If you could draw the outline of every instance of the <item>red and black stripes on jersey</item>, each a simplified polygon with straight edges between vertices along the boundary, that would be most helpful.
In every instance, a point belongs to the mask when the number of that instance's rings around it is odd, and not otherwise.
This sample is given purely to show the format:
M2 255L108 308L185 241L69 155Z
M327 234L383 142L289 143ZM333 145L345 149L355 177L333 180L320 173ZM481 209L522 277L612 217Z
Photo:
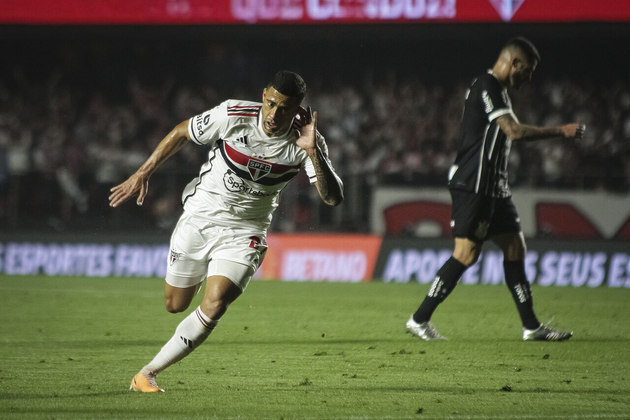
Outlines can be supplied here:
M227 116L240 116L253 117L257 117L261 106L250 105L246 106L240 106L234 105L236 106L227 106Z
M203 143L200 139L204 134L205 130L206 130L211 119L211 113L208 112L200 114L190 119L189 126L189 131L191 134L191 139L196 143L201 145ZM261 106L253 104L251 105L235 105L227 107L227 117L245 117L256 118L258 117Z
M297 175L300 169L300 165L286 165L274 163L248 156L247 154L241 153L226 142L221 139L218 143L218 147L225 162L240 178L252 181L260 184L269 186L287 182Z

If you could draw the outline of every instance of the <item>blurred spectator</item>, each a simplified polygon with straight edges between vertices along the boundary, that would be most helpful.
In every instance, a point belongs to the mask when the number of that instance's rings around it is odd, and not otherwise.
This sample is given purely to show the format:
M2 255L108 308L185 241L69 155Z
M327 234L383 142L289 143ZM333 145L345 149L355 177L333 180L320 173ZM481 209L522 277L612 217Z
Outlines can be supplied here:
M0 217L6 229L45 225L58 229L87 226L96 219L103 228L153 227L168 230L180 212L179 191L194 176L207 151L191 144L156 174L157 178L144 210L128 208L135 217L121 218L109 212L106 201L109 189L142 163L170 127L226 99L260 94L249 90L261 82L247 79L249 67L267 68L261 52L252 47L216 43L202 48L194 45L172 47L185 57L194 57L199 66L163 67L147 45L140 43L118 61L111 61L112 50L51 45L48 52L50 66L29 67L28 58L6 66L0 83ZM313 93L305 101L319 112L320 126L329 143L334 162L346 185L346 203L339 210L322 210L303 190L303 180L296 181L283 193L292 195L279 210L285 219L274 223L274 229L289 231L307 229L314 220L336 230L368 231L370 189L376 185L445 186L447 173L453 159L463 96L469 81L444 74L429 81L395 68L382 69L382 63L358 66L347 63L347 74L330 75L326 61L320 61L305 76ZM618 193L630 191L630 82L624 73L615 80L583 82L567 79L540 80L513 95L514 107L525 124L550 125L557 121L576 120L587 123L586 137L581 141L554 141L513 145L511 182L513 187L596 189ZM162 54L169 46L154 47Z

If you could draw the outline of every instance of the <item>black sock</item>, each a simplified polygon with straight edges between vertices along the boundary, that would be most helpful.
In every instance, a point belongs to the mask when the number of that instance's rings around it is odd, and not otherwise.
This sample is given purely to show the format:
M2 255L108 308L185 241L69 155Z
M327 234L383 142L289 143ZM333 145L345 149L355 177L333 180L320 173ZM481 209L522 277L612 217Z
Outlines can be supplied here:
M526 277L524 265L524 261L504 261L505 282L509 289L515 302L524 327L528 329L536 329L540 324L533 310L533 302L529 283Z
M454 288L462 275L468 267L457 260L453 257L450 257L438 271L429 291L423 302L413 316L414 320L419 323L425 322L429 320L439 304L444 301Z

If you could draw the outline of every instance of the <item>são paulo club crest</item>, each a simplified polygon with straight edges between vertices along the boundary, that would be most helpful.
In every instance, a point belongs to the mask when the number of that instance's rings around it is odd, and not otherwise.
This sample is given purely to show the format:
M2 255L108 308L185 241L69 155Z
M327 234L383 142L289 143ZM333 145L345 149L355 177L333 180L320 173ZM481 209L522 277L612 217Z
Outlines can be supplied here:
M518 9L523 4L525 0L490 0L490 2L501 17L503 21L510 21Z
M183 253L179 252L174 249L171 249L170 252L169 260L169 264L172 266L177 260L181 259Z
M252 180L256 181L270 173L272 168L272 165L263 161L256 160L250 158L247 165L247 168L252 178Z

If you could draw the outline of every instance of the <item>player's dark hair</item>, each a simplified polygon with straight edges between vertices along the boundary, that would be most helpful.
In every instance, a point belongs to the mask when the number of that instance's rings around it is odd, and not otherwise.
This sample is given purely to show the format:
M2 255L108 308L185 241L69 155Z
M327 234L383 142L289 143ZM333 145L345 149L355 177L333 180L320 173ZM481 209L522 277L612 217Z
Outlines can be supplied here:
M504 49L507 48L516 47L521 51L527 56L528 60L535 61L540 63L541 59L540 55L537 49L532 42L527 39L523 37L516 37L511 39L505 44Z
M301 76L297 73L285 70L281 70L276 73L273 78L268 84L267 87L272 87L282 94L297 99L301 102L305 96L307 88L305 82Z

